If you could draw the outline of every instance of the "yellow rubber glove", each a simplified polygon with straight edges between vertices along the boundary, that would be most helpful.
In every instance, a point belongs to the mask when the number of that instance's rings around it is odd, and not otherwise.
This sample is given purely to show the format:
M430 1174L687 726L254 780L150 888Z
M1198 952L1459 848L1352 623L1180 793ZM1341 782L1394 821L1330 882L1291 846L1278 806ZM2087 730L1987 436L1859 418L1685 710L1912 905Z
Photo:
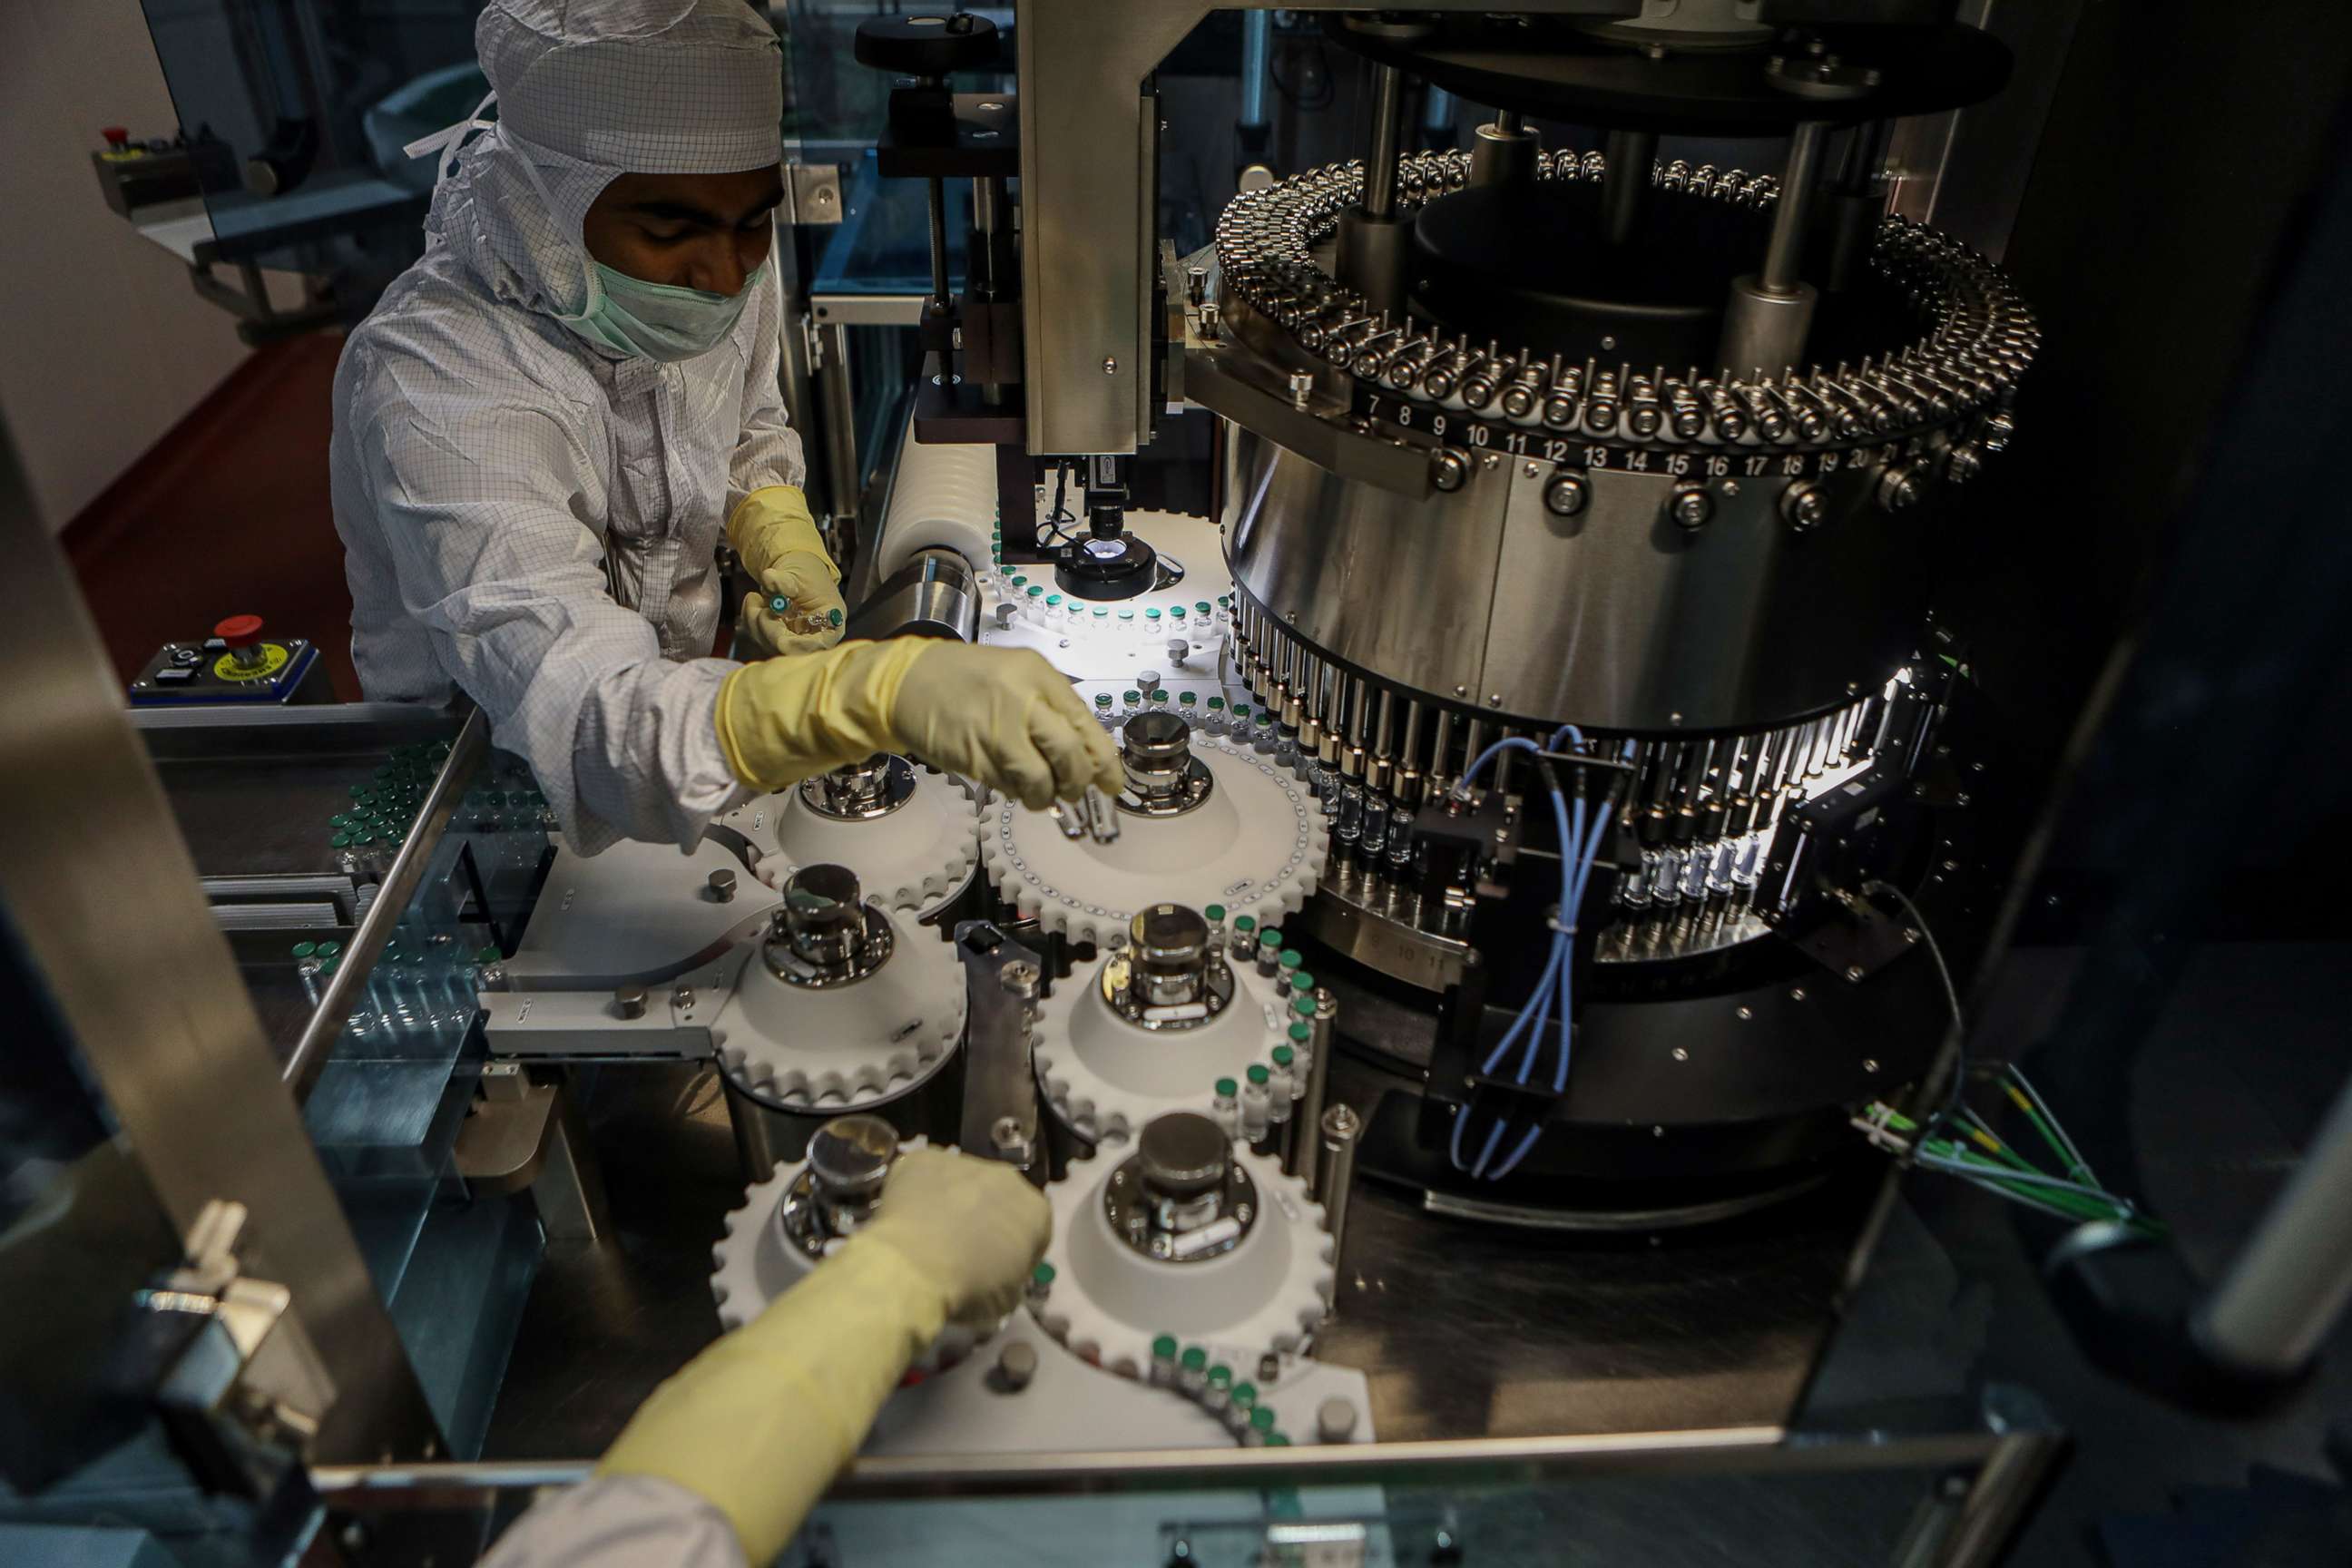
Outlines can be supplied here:
M855 1452L887 1396L950 1317L992 1322L1019 1303L1025 1280L1050 1237L1051 1211L1043 1196L1013 1167L939 1150L912 1150L895 1163L875 1220L744 1328L721 1339L657 1388L606 1453L597 1473L657 1476L707 1499L730 1518L751 1564L765 1564L781 1553L840 1468Z
M730 675L720 688L715 715L719 742L734 776L751 787L768 792L880 752L903 752L1044 810L1055 798L1077 799L1089 783L1114 793L1124 784L1117 748L1061 674L1034 651L978 647L950 641L902 638L845 644L822 653L751 663Z
M826 551L801 489L774 485L750 492L727 521L727 537L758 590L745 596L738 621L739 635L772 655L815 652L840 642L846 608L838 590L839 571ZM779 595L789 603L786 612L774 612L770 601Z

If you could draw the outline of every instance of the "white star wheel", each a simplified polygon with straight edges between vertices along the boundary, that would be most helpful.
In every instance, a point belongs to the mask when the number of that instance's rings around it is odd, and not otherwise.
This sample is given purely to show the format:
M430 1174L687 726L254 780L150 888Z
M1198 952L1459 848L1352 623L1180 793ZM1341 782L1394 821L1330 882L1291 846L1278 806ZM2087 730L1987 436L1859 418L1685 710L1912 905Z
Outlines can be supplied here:
M1120 812L1118 839L1108 844L1064 838L1055 820L1007 799L991 806L984 820L986 861L995 887L1021 915L1080 942L1099 942L1123 932L1136 910L1153 902L1172 901L1198 909L1223 904L1234 918L1246 913L1265 926L1299 909L1322 879L1329 857L1326 818L1306 787L1265 757L1195 728L1190 740L1191 755L1207 766L1215 781L1208 800L1181 816L1152 817Z
M759 803L770 815L751 837L771 851L759 861L755 875L772 889L806 865L831 863L849 867L870 895L887 908L927 919L961 892L975 871L983 792L959 776L916 764L912 795L885 815L862 819L828 816L810 805L800 785L789 787Z
M1335 1283L1332 1238L1324 1226L1325 1210L1307 1197L1303 1181L1284 1174L1277 1161L1234 1147L1234 1157L1255 1185L1261 1209L1238 1245L1223 1254L1179 1262L1146 1257L1112 1231L1106 1211L1104 1189L1124 1156L1108 1153L1073 1162L1066 1177L1045 1189L1055 1213L1054 1235L1045 1258L1054 1271L1045 1298L1031 1308L1039 1323L1076 1355L1125 1377L1149 1377L1153 1340L1163 1333L1206 1350L1212 1362L1253 1368L1266 1352L1296 1352L1328 1314Z
M750 1089L789 1108L817 1112L866 1109L894 1101L925 1084L946 1065L961 1039L967 1007L965 980L952 946L904 913L889 913L894 950L877 970L856 981L815 986L793 985L775 976L756 947L711 1027L720 1067Z
M1150 1030L1121 1016L1104 997L1101 977L1108 958L1089 968L1081 968L1041 1002L1033 1032L1033 1062L1042 1091L1057 1120L1085 1142L1118 1144L1150 1119L1168 1110L1208 1109L1218 1079L1242 1079L1252 1064L1270 1064L1272 1048L1284 1042L1286 1019L1277 982L1260 978L1252 965L1234 961L1234 994L1218 1016L1189 1028Z
M808 1169L804 1162L778 1165L769 1179L748 1187L742 1204L725 1215L723 1236L714 1247L712 1288L723 1330L742 1328L820 1262L788 1235L782 1219L785 1197ZM978 1342L990 1336L950 1322L931 1348L910 1367L910 1374L933 1372L961 1360ZM901 1152L926 1147L926 1140L917 1136L901 1144ZM825 1242L824 1257L840 1248L845 1237Z

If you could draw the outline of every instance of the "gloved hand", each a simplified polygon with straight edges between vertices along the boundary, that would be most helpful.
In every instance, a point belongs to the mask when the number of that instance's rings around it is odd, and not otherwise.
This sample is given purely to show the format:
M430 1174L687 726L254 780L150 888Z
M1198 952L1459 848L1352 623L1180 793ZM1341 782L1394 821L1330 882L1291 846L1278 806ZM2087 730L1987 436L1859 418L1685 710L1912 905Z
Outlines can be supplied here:
M1023 1280L1050 1237L1050 1207L1012 1167L933 1149L902 1153L889 1177L877 1218L749 1324L702 1352L654 1393L602 1459L598 1474L658 1476L709 1500L730 1519L750 1563L772 1562L857 1445L908 1365L936 1337L951 1312L994 1318L1019 1301Z
M899 1154L890 1171L877 1217L857 1233L853 1245L889 1247L939 1285L949 1319L975 1326L992 1326L1021 1303L1028 1276L1051 1237L1051 1206L1017 1170L1000 1162L978 1160L941 1149L915 1149Z
M772 654L787 655L818 651L840 642L846 608L838 590L839 572L824 548L803 492L793 486L772 486L750 492L727 521L727 537L758 589L744 598L738 622L739 635L755 647ZM781 596L789 607L779 614L770 602Z
M1044 810L1055 798L1077 799L1088 783L1115 793L1124 783L1117 749L1061 675L1034 651L985 648L931 639L904 638L878 643L853 642L817 654L750 664L730 675L720 688L715 720L723 752L737 780L766 792L882 752L904 752Z

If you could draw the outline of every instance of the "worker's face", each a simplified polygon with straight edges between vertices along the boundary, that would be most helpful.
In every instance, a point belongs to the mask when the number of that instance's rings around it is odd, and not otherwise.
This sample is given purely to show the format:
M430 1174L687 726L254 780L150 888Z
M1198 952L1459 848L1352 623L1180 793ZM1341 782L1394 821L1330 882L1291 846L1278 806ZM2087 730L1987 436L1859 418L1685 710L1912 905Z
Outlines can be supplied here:
M588 253L598 262L636 279L731 296L740 291L751 272L768 258L772 234L772 219L783 194L780 165L726 174L620 174L604 188L585 214L583 237Z

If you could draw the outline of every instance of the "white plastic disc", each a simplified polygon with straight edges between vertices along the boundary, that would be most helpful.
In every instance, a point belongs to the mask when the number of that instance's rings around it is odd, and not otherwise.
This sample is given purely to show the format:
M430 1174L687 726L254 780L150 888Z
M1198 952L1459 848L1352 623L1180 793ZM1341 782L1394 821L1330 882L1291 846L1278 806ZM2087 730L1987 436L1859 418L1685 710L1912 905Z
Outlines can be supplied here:
M1087 1142L1123 1143L1142 1123L1167 1110L1209 1109L1218 1079L1242 1079L1251 1064L1271 1065L1271 1049L1284 1042L1286 1019L1276 981L1260 978L1253 965L1234 962L1235 993L1222 1014L1190 1029L1150 1031L1120 1016L1103 996L1100 979L1106 960L1079 970L1039 1004L1033 1060L1039 1084L1057 1120Z
M961 1041L968 1004L963 972L951 945L903 913L892 913L894 952L877 971L854 983L819 987L794 986L776 977L756 950L743 966L740 981L711 1026L719 1061L752 1089L790 1107L823 1112L866 1108L896 1100L923 1085L944 1066Z
M1222 904L1233 919L1247 913L1265 927L1298 910L1321 879L1329 855L1325 816L1306 787L1266 758L1195 728L1191 753L1208 765L1215 782L1210 798L1191 812L1164 818L1120 813L1120 837L1109 844L1064 837L1055 819L1007 800L993 804L986 816L985 857L997 890L1022 915L1079 942L1098 942L1124 932L1135 910L1153 902L1172 901L1198 909Z
M1055 1271L1046 1299L1032 1310L1044 1328L1082 1357L1123 1376L1148 1376L1152 1339L1164 1332L1209 1350L1213 1361L1252 1367L1265 1352L1295 1352L1328 1313L1335 1281L1332 1238L1324 1227L1324 1209L1307 1196L1304 1182L1283 1173L1279 1163L1235 1146L1234 1154L1255 1184L1262 1209L1239 1245L1223 1255L1184 1262L1154 1259L1140 1254L1112 1231L1105 1212L1103 1186L1126 1156L1122 1152L1074 1162L1067 1175L1046 1189L1055 1212L1054 1236L1045 1257Z

